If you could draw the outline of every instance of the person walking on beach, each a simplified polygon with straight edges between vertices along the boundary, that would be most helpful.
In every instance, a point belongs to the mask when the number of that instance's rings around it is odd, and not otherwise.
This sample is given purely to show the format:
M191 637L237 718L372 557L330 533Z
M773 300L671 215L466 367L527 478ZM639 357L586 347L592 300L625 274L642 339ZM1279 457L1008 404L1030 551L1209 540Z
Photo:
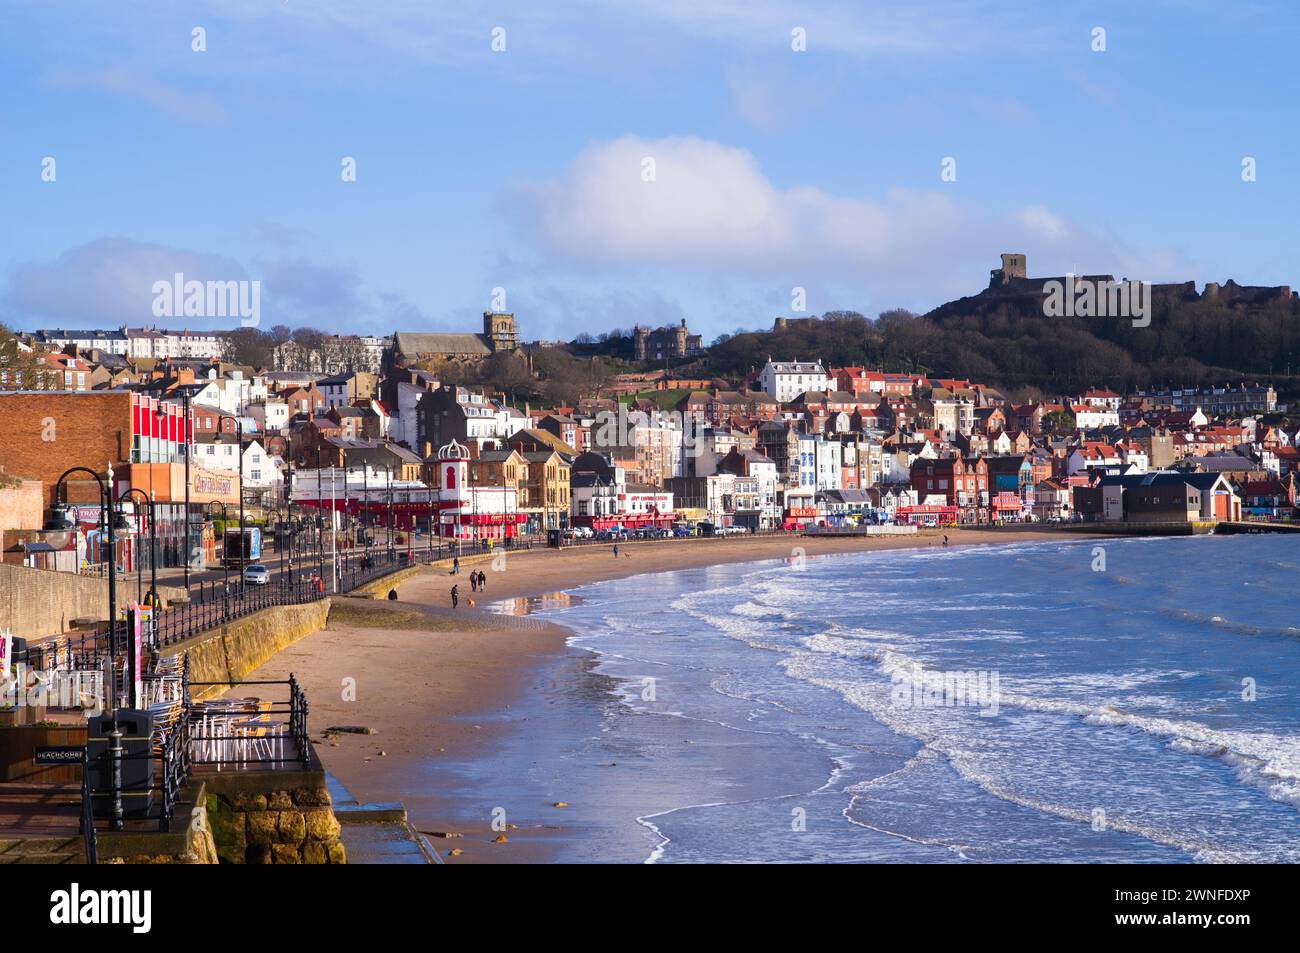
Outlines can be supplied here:
M478 586L478 575L476 571L472 571L470 575L470 581L472 592L477 592Z
M486 587L486 572L479 570L478 587L479 592L484 592Z
M617 543L613 547L613 555L616 560L619 555L619 547Z
M458 606L459 598L458 585L453 585L450 593L452 606L455 610Z
M452 574L459 574L460 570L459 558L458 556L453 558L452 570Z
M943 546L948 546L948 536L945 534L943 537Z

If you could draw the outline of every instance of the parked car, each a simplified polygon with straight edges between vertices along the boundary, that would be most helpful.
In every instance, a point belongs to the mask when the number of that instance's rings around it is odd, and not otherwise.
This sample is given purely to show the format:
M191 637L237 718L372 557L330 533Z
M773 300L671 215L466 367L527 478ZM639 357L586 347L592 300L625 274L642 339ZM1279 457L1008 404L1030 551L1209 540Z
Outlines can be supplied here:
M270 572L266 566L261 564L251 564L244 569L243 574L243 580L246 584L253 585L268 585L270 581L271 576Z

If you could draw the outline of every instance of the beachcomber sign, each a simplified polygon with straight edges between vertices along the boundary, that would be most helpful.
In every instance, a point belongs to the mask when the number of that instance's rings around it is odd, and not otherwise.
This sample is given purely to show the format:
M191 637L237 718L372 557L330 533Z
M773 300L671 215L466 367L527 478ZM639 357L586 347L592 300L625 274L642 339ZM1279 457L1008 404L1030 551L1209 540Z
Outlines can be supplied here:
M35 748L34 763L38 765L54 765L81 764L85 758L86 750L84 746L49 746Z
M57 925L75 925L126 924L132 926L132 932L139 934L151 932L152 891L148 890L83 890L74 881L68 890L56 890L51 895L50 923Z

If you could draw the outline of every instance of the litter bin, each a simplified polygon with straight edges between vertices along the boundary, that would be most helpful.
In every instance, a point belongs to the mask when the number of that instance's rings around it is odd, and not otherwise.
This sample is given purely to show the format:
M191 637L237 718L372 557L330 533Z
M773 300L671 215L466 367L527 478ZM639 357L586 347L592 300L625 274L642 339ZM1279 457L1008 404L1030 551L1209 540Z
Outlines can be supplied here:
M562 540L561 531L557 529L551 529L547 531L547 544L548 548L561 548L562 544Z
M151 741L154 716L147 710L119 709L116 714L117 725L122 734L122 758L121 765L123 813L125 817L149 817L156 797L152 785ZM106 714L88 718L88 756L92 791L98 795L109 795L112 788L112 764L108 752L110 742L107 736L109 718ZM98 796L93 799L95 816L102 818L112 816L112 796Z

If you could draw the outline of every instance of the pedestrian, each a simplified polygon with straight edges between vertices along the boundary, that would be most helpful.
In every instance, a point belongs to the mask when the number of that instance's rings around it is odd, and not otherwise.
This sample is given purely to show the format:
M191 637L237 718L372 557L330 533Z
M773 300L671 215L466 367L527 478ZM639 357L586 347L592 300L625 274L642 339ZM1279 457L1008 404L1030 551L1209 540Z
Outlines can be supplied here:
M484 592L486 587L486 573L483 571L479 571L479 583L478 587L480 592Z
M453 558L452 570L452 574L459 574L460 570L460 565L458 556Z
M943 537L943 546L948 546L948 536L945 534Z
M619 547L617 543L613 547L613 555L616 560L619 555Z
M471 592L476 592L478 588L478 576L476 571L472 571L470 575Z
M458 607L459 598L458 585L454 585L451 589L451 601L453 609Z

